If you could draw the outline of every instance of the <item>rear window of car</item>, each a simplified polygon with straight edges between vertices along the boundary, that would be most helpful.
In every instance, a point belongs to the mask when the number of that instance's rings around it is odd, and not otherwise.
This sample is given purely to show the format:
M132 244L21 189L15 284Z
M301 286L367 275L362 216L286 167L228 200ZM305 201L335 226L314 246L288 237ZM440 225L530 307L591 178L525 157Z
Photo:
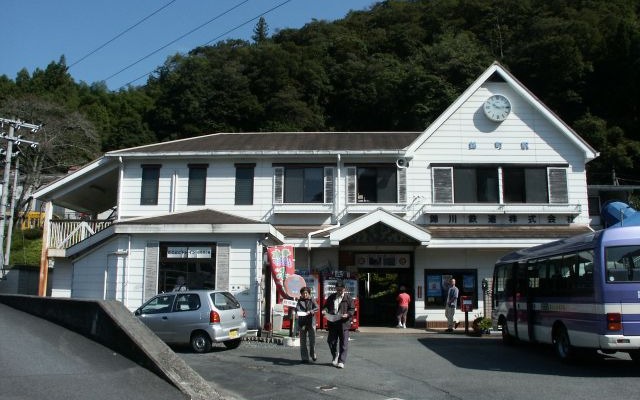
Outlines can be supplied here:
M211 293L211 298L215 307L220 310L228 310L240 308L240 304L231 293L225 292L218 292L214 293Z

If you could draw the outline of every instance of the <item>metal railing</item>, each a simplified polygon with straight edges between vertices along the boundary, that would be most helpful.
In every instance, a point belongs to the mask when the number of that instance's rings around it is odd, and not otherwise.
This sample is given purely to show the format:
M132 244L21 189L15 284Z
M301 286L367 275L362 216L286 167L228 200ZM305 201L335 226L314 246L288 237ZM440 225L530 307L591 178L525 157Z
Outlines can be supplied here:
M49 248L56 249L66 249L84 240L102 230L110 226L114 220L52 220L50 223L50 233Z

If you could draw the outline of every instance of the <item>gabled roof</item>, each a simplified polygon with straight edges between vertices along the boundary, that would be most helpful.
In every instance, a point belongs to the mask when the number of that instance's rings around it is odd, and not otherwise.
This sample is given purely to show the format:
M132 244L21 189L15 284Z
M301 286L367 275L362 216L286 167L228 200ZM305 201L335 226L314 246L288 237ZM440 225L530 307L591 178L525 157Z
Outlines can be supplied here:
M357 233L378 223L382 223L412 238L425 247L431 239L431 235L425 230L418 226L381 208L379 208L371 212L362 216L335 230L330 233L330 241L332 245L339 245L339 242Z
M346 154L350 153L361 154L373 153L378 154L400 154L422 133L418 132L272 132L270 133L219 133L113 151L105 155L109 157L130 156L152 156L167 155L172 156L242 154L263 155L302 154Z
M503 79L511 88L523 98L536 110L578 147L585 155L585 161L592 160L600 154L594 149L547 107L520 82L498 62L496 61L467 88L463 94L446 109L411 145L407 151L406 157L412 157L413 153L453 115L482 85L496 75Z

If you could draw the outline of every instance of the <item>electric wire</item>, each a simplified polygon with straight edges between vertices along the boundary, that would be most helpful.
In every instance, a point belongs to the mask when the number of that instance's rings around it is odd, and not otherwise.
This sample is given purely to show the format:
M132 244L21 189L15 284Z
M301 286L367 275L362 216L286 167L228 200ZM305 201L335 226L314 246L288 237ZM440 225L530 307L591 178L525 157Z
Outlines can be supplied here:
M286 0L279 4L264 12L238 25L219 35L205 43L199 46L205 46L215 41L236 30L250 23L292 1L294 0ZM124 88L145 77L154 72L150 71L126 83L120 87L120 89Z
M78 64L87 58L100 50L106 46L119 38L128 32L142 23L178 0L171 0L171 1L153 12L142 19L133 25L123 31L111 39L101 45L78 60L68 66L69 69Z
M237 8L248 2L250 0L245 0L232 7L228 9L209 20L186 33L175 39L163 46L148 54L111 75L102 80L107 81L148 58L164 49L187 36L207 25L232 11Z

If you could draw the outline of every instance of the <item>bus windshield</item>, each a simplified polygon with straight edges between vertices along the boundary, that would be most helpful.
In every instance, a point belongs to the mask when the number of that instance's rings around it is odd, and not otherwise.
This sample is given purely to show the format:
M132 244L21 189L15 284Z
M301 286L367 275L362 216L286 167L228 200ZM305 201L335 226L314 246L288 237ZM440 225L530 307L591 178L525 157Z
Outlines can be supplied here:
M640 282L640 245L625 246L605 247L606 273L606 281L609 283L624 282Z

